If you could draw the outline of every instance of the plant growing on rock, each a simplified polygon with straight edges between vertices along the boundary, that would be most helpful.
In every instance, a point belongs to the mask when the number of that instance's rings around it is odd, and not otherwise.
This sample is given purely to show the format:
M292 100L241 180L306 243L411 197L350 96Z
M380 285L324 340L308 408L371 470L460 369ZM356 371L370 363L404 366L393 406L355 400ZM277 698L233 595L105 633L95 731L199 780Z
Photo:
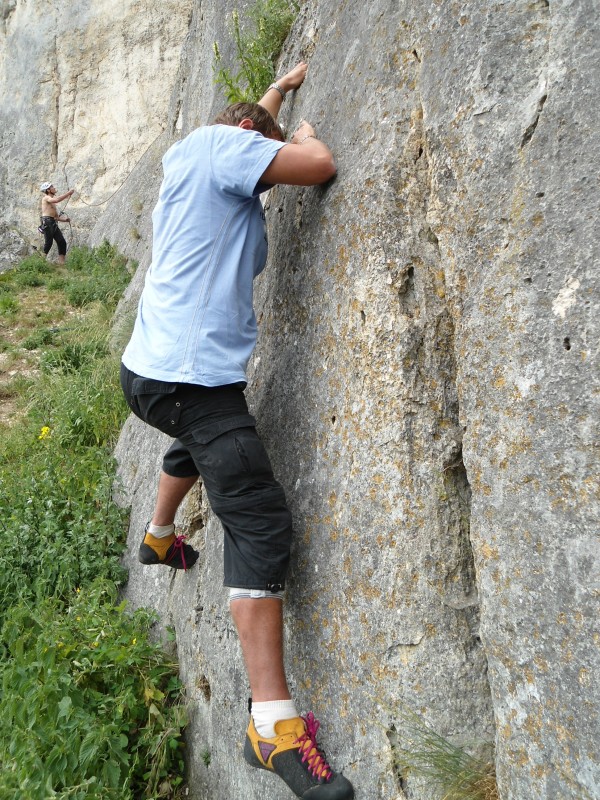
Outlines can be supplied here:
M223 87L229 103L244 102L257 102L275 77L275 66L283 44L298 13L299 5L293 0L258 0L248 11L249 28L243 25L238 10L233 11L230 18L230 30L234 41L239 70L234 73L224 66L220 48L217 42L213 43L215 83Z
M493 758L470 754L464 746L455 745L432 729L420 716L407 709L401 711L401 725L399 731L394 727L388 733L394 757L394 768L403 784L411 775L424 779L431 788L437 791L436 798L440 800L499 800ZM489 749L489 744L483 749Z

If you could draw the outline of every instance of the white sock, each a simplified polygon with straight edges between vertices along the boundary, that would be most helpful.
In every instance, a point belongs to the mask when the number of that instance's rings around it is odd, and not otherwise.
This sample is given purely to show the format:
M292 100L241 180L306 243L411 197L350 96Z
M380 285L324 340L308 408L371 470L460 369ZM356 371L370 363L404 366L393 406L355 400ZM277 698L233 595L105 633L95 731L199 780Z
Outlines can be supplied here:
M175 528L174 523L166 526L159 526L149 523L146 530L149 533L156 538L163 538L173 533Z
M265 738L273 738L276 734L274 727L275 723L281 720L293 719L299 716L296 709L294 701L290 699L283 700L262 702L252 702L251 712L255 727L259 735Z

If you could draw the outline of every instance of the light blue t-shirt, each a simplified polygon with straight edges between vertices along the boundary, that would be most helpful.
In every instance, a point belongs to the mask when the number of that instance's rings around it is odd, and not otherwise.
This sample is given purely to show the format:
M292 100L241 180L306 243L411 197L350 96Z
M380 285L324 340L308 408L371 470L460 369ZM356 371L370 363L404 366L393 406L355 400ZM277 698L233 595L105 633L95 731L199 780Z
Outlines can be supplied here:
M124 366L139 375L159 380L214 386L245 381L247 364L256 342L257 328L253 305L253 279L264 269L267 253L266 227L259 193L269 187L259 185L259 179L284 143L271 140L254 131L226 125L213 125L200 128L172 146L163 157L164 177L153 216L153 240L152 263L147 273L132 337L123 356Z

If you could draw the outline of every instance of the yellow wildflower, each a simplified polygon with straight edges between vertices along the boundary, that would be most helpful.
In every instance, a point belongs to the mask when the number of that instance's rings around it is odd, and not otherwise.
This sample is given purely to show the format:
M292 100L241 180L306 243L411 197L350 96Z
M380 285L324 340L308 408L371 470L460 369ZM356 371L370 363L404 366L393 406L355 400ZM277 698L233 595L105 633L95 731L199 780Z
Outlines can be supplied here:
M40 435L38 437L39 440L43 440L47 438L47 437L51 435L51 429L47 426L43 426L41 429Z

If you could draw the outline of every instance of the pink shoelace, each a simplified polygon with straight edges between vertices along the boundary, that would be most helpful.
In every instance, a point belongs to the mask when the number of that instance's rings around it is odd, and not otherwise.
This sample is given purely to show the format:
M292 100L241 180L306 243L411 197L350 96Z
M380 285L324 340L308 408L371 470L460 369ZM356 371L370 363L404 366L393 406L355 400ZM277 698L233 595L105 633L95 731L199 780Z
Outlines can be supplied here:
M295 741L300 745L299 750L303 753L302 762L307 762L310 771L314 777L328 781L332 776L332 771L325 758L325 754L320 751L316 741L317 733L321 723L315 718L313 713L309 712L303 719L306 726L305 732Z
M171 561L175 558L177 553L179 553L183 566L185 572L187 568L185 557L184 543L187 537L184 535L176 535L173 544L172 543L173 550L167 561L164 563L167 563Z

